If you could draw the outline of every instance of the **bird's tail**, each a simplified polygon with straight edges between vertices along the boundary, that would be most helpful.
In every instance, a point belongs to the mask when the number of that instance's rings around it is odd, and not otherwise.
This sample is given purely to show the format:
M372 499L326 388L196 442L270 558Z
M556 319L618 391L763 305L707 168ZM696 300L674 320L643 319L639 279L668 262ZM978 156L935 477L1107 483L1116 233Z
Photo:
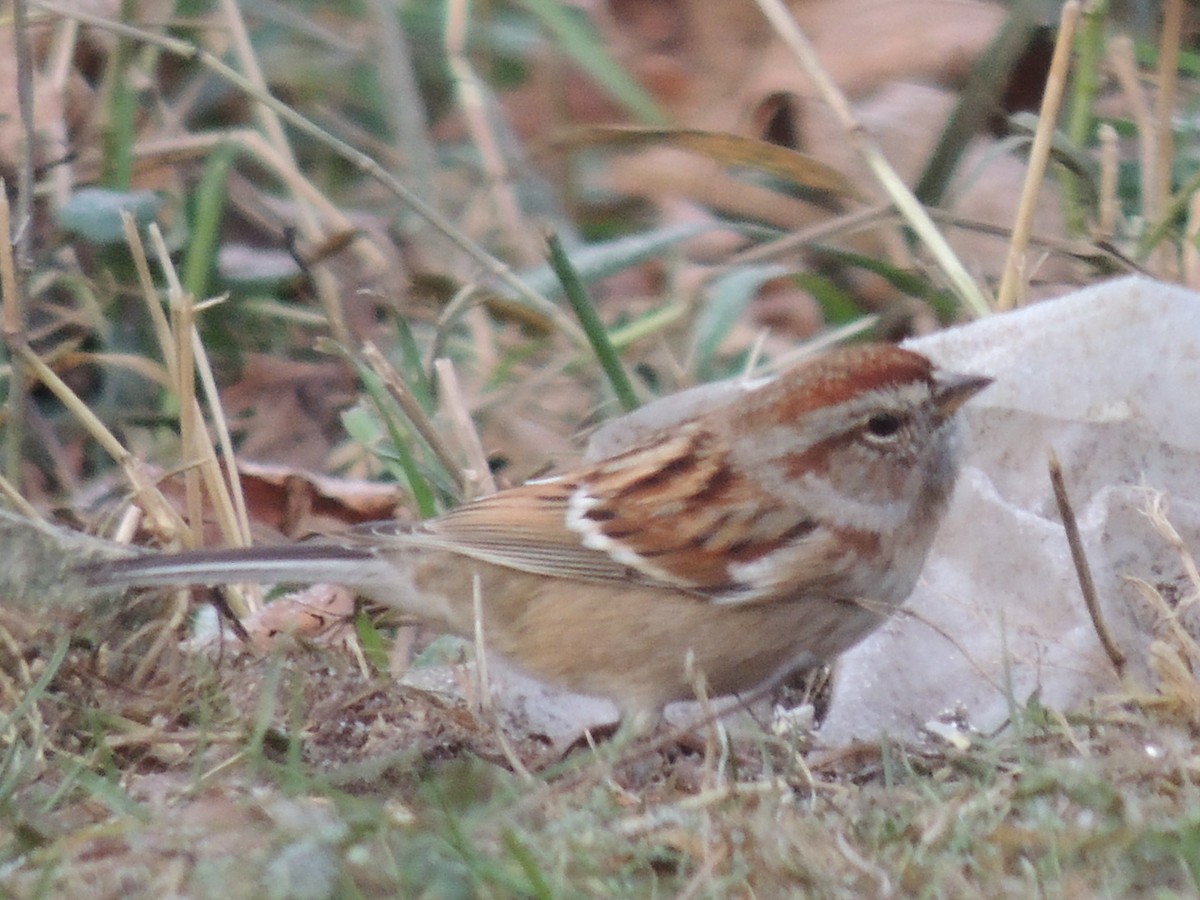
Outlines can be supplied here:
M353 586L370 583L383 562L370 550L331 544L300 544L291 545L134 556L119 559L85 563L78 568L88 585L97 588L115 588L243 583L305 583L329 582Z

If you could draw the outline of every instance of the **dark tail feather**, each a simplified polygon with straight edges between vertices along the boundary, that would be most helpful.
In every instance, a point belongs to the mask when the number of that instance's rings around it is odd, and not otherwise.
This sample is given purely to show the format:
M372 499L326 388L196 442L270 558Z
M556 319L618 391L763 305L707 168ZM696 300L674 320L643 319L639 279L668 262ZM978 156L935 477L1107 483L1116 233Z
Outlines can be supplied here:
M85 564L78 568L90 586L117 588L253 582L270 583L303 583L330 582L351 585L361 582L368 570L377 569L379 560L369 549L327 544L299 544L293 545L190 552L175 554L153 554Z

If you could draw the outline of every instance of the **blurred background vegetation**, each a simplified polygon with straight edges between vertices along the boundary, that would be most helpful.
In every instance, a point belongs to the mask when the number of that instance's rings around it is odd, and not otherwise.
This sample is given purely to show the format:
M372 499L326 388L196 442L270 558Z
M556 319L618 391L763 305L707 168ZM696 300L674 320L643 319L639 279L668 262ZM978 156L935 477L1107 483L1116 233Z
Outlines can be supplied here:
M293 537L393 514L420 517L572 460L587 429L635 405L700 382L778 367L833 340L899 339L1134 270L1200 288L1197 10L1180 0L1083 3L1062 78L1050 74L1063 4L972 0L801 0L790 6L820 65L790 46L767 1L597 0L282 2L275 0L31 0L6 6L0 38L0 166L12 252L0 252L0 487L10 506L131 541L176 547ZM358 628L361 667L335 643L237 662L189 652L193 621L181 599L89 618L5 605L0 626L0 888L21 896L113 895L335 896L774 895L1176 895L1200 885L1200 834L1193 761L1160 767L1194 736L1188 716L1129 704L1119 716L1071 720L1037 707L1015 709L1012 733L945 748L873 746L806 763L802 738L765 736L716 779L712 756L671 750L613 772L599 764L526 782L485 719L368 676L387 666L379 630ZM1064 88L1057 127L1035 138L1048 82ZM1035 202L1020 207L1030 157L1048 167ZM528 761L544 750L527 734L516 752Z

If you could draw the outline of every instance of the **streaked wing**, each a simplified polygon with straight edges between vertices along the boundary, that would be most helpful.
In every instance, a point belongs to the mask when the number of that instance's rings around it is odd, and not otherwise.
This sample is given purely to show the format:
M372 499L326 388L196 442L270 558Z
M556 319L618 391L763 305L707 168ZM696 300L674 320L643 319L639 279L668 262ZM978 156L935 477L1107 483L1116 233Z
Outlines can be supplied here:
M731 466L718 439L693 422L666 438L558 478L536 481L475 501L398 536L406 543L437 547L487 562L548 576L638 582L682 589L725 602L743 602L803 589L835 576L839 568L834 537L796 509L785 505ZM805 584L796 583L796 573L814 573ZM777 558L785 567L771 565Z
M544 480L525 484L464 505L436 519L420 524L405 536L405 542L444 549L487 562L538 574L599 580L637 580L638 574L608 554L587 547L566 524L570 498L578 487L577 483L560 480Z
M730 462L724 442L696 422L678 429L671 437L596 465L581 480L581 491L570 499L568 524L581 535L585 545L603 551L658 581L724 599L752 599L760 594L745 579L756 564L781 551L824 554L823 531L799 509L785 505Z

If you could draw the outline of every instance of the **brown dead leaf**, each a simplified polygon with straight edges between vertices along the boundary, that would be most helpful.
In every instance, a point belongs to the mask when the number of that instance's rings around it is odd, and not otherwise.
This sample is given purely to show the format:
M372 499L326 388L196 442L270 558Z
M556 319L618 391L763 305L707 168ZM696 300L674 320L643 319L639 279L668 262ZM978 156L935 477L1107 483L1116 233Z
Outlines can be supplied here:
M343 587L327 584L316 584L305 589L275 600L241 622L252 645L260 650L267 651L283 636L321 642L332 642L343 636L350 625L355 611L355 596Z
M338 413L356 397L354 376L344 365L333 361L310 362L290 360L258 354L246 355L239 382L221 393L230 426L239 436L239 453L243 458L266 459L303 468L322 469L334 444L343 437Z
M238 466L249 509L253 520L267 524L288 537L295 538L310 534L342 530L361 523L394 517L403 494L393 485L354 479L335 478L286 466L243 461Z
M366 522L395 518L404 497L395 485L362 480L337 478L283 465L238 461L238 470L252 531L258 543L268 543L320 534L336 533ZM158 483L161 492L181 513L185 512L184 484L181 478L164 478ZM219 542L224 539L214 522L206 523L204 539L206 544Z

